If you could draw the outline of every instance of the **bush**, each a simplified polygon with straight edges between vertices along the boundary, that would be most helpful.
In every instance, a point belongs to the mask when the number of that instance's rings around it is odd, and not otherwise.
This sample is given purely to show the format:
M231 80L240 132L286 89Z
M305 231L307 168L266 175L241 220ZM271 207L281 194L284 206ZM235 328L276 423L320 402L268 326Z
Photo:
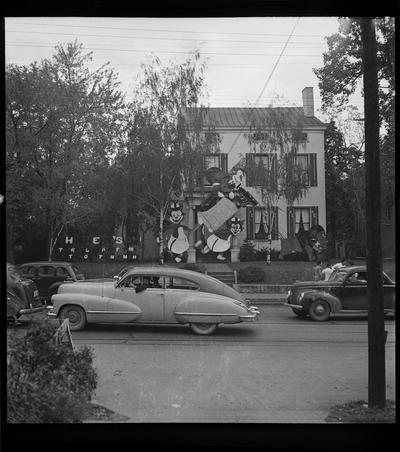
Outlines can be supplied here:
M240 261L244 262L245 261L255 261L257 252L256 252L254 244L251 240L246 239L240 248L239 257Z
M265 273L261 268L257 267L253 267L249 266L238 271L238 277L239 283L243 283L247 284L254 283L261 283L263 282L265 277Z
M73 423L82 422L87 405L91 398L97 385L97 375L93 367L93 358L92 351L86 346L74 351L67 344L56 345L53 339L56 328L44 320L31 325L26 335L22 337L10 337L8 345L7 381L7 417L9 423Z
M257 261L267 261L268 251L266 247L264 247L254 253ZM281 252L274 249L271 249L270 254L270 259L271 261L275 261L279 260L280 253Z
M202 273L205 273L205 266L203 265L192 263L185 263L182 267L183 269L190 270Z
M294 252L283 256L283 259L286 261L310 261L310 260L307 254L302 252Z

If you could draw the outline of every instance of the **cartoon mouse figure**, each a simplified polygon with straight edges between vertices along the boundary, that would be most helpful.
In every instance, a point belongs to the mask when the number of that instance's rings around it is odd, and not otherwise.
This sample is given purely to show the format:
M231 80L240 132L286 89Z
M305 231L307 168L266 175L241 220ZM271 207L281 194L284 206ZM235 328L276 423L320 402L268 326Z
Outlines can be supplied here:
M211 232L205 227L202 229L206 244L206 245L201 251L204 255L210 251L217 253L217 259L223 261L227 259L221 254L230 249L232 244L232 237L238 235L243 229L241 220L237 217L233 217L228 221L216 231Z
M181 262L183 253L187 251L189 247L189 242L187 237L184 231L191 231L187 226L181 225L184 215L183 214L181 205L177 202L174 201L170 203L170 214L169 219L171 223L170 227L167 228L166 232L170 233L167 243L167 248L174 258L177 263Z

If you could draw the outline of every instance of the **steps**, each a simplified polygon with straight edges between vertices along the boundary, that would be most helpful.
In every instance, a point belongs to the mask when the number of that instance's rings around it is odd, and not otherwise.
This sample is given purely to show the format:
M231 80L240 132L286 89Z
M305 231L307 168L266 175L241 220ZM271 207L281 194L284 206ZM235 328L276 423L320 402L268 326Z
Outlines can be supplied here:
M236 283L235 282L235 276L233 271L227 272L228 271L219 272L211 271L207 271L207 274L231 286Z

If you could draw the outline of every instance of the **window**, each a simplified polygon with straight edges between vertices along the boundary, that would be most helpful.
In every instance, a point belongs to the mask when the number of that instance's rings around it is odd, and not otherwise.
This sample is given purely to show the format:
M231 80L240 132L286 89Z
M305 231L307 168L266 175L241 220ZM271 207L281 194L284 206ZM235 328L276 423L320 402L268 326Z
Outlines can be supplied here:
M306 232L313 226L318 224L318 209L317 205L312 207L288 207L287 210L287 237L294 237L299 231L301 224Z
M39 267L38 271L38 275L41 276L47 276L48 274L48 267L46 266L42 266L40 267Z
M204 170L207 170L211 168L218 168L222 171L226 173L227 171L227 154L223 153L218 153L220 154L205 154L204 157Z
M37 272L35 267L27 266L29 267L23 267L21 268L22 274L28 277L35 276L36 276Z
M64 277L68 276L68 274L66 270L62 267L57 267L56 270L56 276L60 277Z
M253 207L247 207L247 239L252 240L268 240L268 233L271 232L271 240L279 240L278 225L278 207L265 208Z
M294 157L294 164L296 168L296 174L298 174L297 171L299 171L302 183L306 186L317 186L317 177L316 158L316 154L295 154Z
M189 280L183 278L175 277L166 277L166 289L177 289L194 290L198 290L199 286L195 283Z
M277 189L277 155L272 153L268 154L246 154L246 173L247 177L246 184L248 186L262 186L274 191Z

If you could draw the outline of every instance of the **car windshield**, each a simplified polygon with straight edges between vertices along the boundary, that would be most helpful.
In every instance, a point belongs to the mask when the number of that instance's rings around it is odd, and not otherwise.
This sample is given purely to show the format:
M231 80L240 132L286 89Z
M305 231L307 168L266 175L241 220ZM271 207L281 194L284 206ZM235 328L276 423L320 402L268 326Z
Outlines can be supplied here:
M344 282L347 274L346 272L338 270L334 270L336 271L332 272L329 278L329 281Z
M73 270L76 275L81 273L79 269L75 266L71 266Z

